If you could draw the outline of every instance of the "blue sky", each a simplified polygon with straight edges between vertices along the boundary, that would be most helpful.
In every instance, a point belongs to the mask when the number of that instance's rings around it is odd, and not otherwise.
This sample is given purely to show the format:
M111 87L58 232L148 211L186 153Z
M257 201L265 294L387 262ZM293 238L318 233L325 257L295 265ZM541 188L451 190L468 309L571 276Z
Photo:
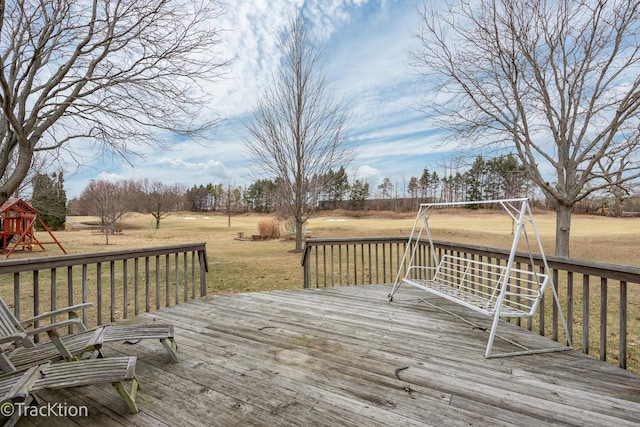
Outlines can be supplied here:
M408 53L413 43L419 24L414 0L319 0L305 1L283 0L232 0L227 3L226 12L219 26L226 29L224 36L224 54L235 58L225 78L208 87L215 100L211 107L224 120L205 141L175 140L170 151L146 147L141 158L130 158L131 164L109 158L84 167L74 173L66 172L67 197L77 197L91 178L112 180L148 178L170 184L179 183L189 187L202 184L247 185L259 178L251 170L243 138L247 133L241 122L249 117L258 97L276 69L278 59L277 36L300 9L309 22L312 32L322 44L324 55L323 70L335 99L343 99L351 118L350 143L356 146L357 156L348 169L350 180L357 178L369 180L373 191L386 176L399 187L407 184L411 176L420 176L424 167L441 172L454 155L448 147L441 147L441 134L429 124L418 110L428 87L411 66Z

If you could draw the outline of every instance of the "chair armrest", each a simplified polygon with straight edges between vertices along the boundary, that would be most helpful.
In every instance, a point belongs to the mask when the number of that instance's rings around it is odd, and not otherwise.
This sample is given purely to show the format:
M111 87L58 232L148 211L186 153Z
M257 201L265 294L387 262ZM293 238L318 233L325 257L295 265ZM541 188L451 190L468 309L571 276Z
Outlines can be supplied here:
M85 332L87 329L85 325L79 320L81 319L70 319L36 328L27 330L25 331L26 335L30 336L34 336L38 334L47 332L52 331L66 327L73 326L77 326L80 332Z
M0 337L0 344L9 343L7 342L21 341L25 340L27 338L27 334L19 332L13 334Z
M51 318L52 316L61 314L66 313L74 314L75 311L93 306L94 304L90 302L86 303L82 303L48 312L26 319L20 321L24 328L27 325L43 319Z

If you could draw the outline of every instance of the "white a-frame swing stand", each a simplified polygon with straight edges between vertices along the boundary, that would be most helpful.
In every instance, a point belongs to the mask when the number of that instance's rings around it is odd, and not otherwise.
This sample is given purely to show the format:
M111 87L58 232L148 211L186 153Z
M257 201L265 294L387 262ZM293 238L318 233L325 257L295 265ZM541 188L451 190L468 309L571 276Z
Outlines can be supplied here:
M389 297L390 302L402 283L422 289L486 315L494 316L484 357L500 357L568 350L572 349L571 339L549 268L535 224L528 199L523 198L483 201L421 204ZM429 227L428 219L435 209L448 208L481 204L491 204L501 206L516 224L512 246L506 262L484 262L474 257L463 257L443 252L436 252ZM501 337L520 349L512 352L496 354L491 353L499 322L500 317L533 317L547 288L551 288L555 304L567 338L567 346L559 344L549 348L529 348L519 343ZM514 263L521 236L524 236L527 250L529 269L525 270L517 268ZM536 271L527 231L527 224L531 227L536 240L544 271ZM425 256L423 245L418 244L425 234L428 241L428 255ZM433 265L426 257L432 257Z

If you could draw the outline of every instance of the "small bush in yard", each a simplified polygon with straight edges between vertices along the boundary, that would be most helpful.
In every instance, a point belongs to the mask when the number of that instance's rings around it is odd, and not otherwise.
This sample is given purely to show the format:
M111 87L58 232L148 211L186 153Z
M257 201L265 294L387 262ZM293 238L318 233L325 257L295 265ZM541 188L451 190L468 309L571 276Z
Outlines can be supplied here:
M280 226L279 222L275 219L271 218L261 219L258 223L258 230L260 235L262 239L266 239L279 238L280 236Z

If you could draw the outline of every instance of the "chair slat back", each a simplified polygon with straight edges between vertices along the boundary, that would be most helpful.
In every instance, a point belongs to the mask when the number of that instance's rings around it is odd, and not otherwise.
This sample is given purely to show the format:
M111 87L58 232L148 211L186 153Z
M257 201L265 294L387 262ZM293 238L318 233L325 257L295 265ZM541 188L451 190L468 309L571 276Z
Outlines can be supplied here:
M0 339L18 333L24 333L25 331L19 321L14 315L1 297L0 300Z

